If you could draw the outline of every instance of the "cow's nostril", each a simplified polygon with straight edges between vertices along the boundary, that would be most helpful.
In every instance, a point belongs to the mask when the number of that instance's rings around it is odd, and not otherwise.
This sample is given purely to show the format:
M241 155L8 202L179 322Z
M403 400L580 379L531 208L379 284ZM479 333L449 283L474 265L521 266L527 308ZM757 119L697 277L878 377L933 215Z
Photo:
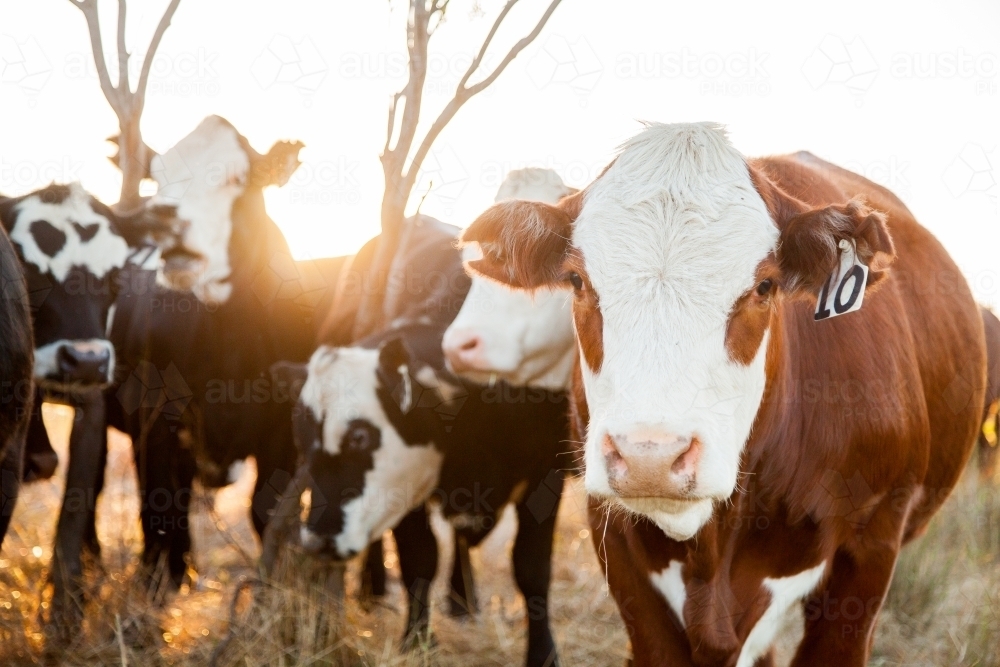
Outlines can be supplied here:
M701 454L701 441L696 437L692 437L689 442L689 446L679 454L671 466L671 471L678 475L684 475L693 476L696 471L697 464Z
M460 350L466 352L475 350L480 344L480 340L477 336L466 341L460 346Z
M623 473L627 470L627 464L619 451L614 439L611 435L607 434L603 437L602 446L602 450L609 472L615 471L619 471Z
M111 356L109 349L89 344L68 344L60 347L57 353L58 368L65 381L84 384L99 384L106 382L110 366Z

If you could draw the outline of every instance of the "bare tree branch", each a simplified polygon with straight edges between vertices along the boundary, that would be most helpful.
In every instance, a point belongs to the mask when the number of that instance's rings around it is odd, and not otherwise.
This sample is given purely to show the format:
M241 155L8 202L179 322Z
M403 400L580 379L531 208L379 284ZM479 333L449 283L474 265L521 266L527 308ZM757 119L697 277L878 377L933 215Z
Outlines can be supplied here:
M356 340L378 329L380 315L384 319L395 302L392 279L398 269L393 259L400 244L404 245L410 229L405 224L405 210L421 166L435 140L465 102L492 84L512 61L538 36L561 0L553 0L530 33L515 44L496 68L481 81L471 86L469 82L481 66L486 53L504 20L518 0L507 0L457 87L454 95L436 119L407 166L407 160L415 139L421 111L423 91L426 75L429 38L441 24L450 0L409 0L409 13L407 19L407 45L409 60L409 74L405 87L393 96L389 107L385 145L380 158L383 168L385 183L381 212L382 234L369 270L374 286L360 301L352 332ZM382 308L377 302L382 297Z
M108 102L117 116L121 133L118 138L119 152L115 159L122 172L122 186L119 204L129 210L139 202L139 184L146 172L150 151L141 138L140 123L149 75L155 54L181 0L171 0L157 26L143 61L136 89L132 91L128 66L130 55L127 50L125 38L127 11L127 0L118 0L116 40L119 73L117 85L112 85L104 52L99 20L98 0L68 0L83 13L88 26L94 59L101 87Z
M70 0L70 2L79 8L83 14L87 23L93 54L101 88L107 100L116 114L120 116L121 106L117 89L112 85L103 51L103 45L98 16L96 0Z
M144 98L149 74L155 54L158 49L164 33L171 23L172 18L178 7L180 0L171 0L154 33L146 53L135 94L139 101L140 110L144 105ZM119 0L120 3L126 0Z
M480 63L487 47L498 29L500 22L506 14L518 0L509 0L485 40L482 48L459 85L453 98L442 111L418 148L405 174L403 181L403 188L412 188L422 163L437 137L458 111L468 100L491 85L517 56L524 49L537 37L562 0L553 0L532 31L514 45L497 67L486 78L470 87L466 87L466 83Z
M464 88L471 77L480 65L491 42L503 21L509 12L519 0L508 0L498 16L482 44L480 50L463 77L459 83L458 88L460 90Z
M117 48L119 71L118 83L117 88L124 99L131 92L128 71L128 62L130 54L126 50L125 38L127 2L124 0L118 0Z

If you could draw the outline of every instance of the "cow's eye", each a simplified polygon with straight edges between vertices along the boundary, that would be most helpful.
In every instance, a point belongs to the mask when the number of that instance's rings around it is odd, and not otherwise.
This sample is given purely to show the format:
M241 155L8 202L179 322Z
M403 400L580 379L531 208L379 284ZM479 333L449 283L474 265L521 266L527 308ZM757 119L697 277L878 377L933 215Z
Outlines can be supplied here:
M769 278L760 282L757 286L756 291L759 296L765 296L770 293L773 287L773 281Z
M567 279L572 286L576 291L582 291L584 287L583 279L578 273L574 272L568 272Z
M367 429L361 428L353 428L349 434L347 444L350 449L355 450L363 450L368 449L370 442L370 435Z

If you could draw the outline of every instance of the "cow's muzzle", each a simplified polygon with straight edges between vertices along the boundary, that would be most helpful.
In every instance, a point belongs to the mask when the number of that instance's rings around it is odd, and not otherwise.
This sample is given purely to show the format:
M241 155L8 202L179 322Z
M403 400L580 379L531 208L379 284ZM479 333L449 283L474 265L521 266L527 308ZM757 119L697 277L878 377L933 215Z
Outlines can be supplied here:
M692 500L696 479L696 473L702 450L702 442L695 436L679 436L671 434L644 432L618 435L606 434L602 442L602 452L606 466L609 486L621 498L660 498L676 500Z
M64 389L101 387L110 384L113 378L114 366L114 347L109 341L102 339L88 340L60 340L35 350L35 376L41 385L54 385Z
M300 543L304 551L311 556L334 561L345 561L353 557L357 552L349 549L347 553L341 553L337 547L333 536L329 536L316 533L303 524L300 529Z

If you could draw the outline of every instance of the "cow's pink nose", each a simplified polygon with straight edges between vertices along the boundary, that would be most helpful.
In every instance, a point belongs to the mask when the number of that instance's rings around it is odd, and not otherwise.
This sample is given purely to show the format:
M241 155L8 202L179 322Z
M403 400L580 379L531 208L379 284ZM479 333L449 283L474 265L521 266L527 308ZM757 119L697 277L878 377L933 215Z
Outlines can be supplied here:
M473 370L483 370L487 367L484 355L484 344L481 336L474 332L468 332L462 332L446 337L443 343L443 350L453 371L458 372Z
M602 444L610 488L621 497L632 498L656 498L689 499L695 483L697 466L702 452L702 443L696 436L685 437L668 434L652 434L648 431L619 435L605 434Z

